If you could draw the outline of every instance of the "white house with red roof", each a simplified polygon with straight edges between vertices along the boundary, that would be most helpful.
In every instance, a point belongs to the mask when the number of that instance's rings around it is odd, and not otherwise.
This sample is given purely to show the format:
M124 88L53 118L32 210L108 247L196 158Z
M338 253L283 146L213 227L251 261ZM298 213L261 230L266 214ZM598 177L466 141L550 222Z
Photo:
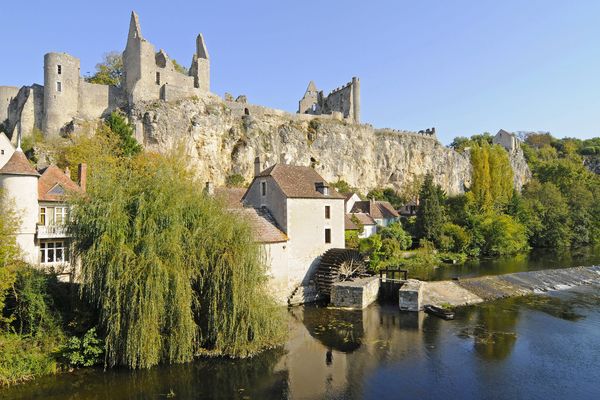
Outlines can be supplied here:
M252 226L256 241L260 243L264 251L268 272L271 279L270 287L276 299L281 303L295 302L298 293L303 293L299 302L304 302L317 294L311 281L321 255L331 248L345 248L344 227L344 197L338 193L313 169L309 167L280 164L262 170L258 158L255 162L255 175L249 187L241 197L239 189L215 189L215 195L223 201L230 210L246 217Z
M0 165L0 187L5 193L5 201L9 201L16 211L19 219L16 235L16 240L21 250L23 260L28 263L50 269L59 274L59 278L65 280L74 280L74 274L73 263L70 257L70 237L64 228L69 214L69 206L66 201L67 194L85 191L86 169L85 164L80 165L79 172L80 184L73 182L66 172L53 165L38 171L31 164L20 147L20 139L16 147L7 161Z

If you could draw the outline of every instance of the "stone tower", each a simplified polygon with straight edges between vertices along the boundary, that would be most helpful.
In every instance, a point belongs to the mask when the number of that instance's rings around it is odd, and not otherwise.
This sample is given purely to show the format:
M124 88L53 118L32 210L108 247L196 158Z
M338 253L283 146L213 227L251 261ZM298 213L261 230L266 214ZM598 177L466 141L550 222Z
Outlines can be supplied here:
M139 19L136 13L132 11L131 16L127 42L123 55L125 90L128 96L129 104L134 104L138 101L153 100L158 98L159 87L155 81L156 65L154 46L142 37Z
M49 53L44 56L44 113L42 123L43 130L45 134L51 136L59 134L62 127L67 123L71 121L78 111L80 76L80 63L79 59L68 54L64 53Z
M198 34L196 41L196 54L193 55L192 62L189 74L194 77L194 87L199 89L203 92L210 92L210 60L204 39L202 34Z
M36 225L38 221L38 179L40 175L31 165L21 149L20 142L20 133L17 140L17 147L11 157L0 170L0 188L5 191L7 197L6 201L12 201L16 208L20 218L20 222L16 230L16 241L22 251L23 255L25 261L33 264L37 263L37 253L35 249L35 244Z
M353 117L355 123L360 123L360 80L356 77L352 77L352 97Z

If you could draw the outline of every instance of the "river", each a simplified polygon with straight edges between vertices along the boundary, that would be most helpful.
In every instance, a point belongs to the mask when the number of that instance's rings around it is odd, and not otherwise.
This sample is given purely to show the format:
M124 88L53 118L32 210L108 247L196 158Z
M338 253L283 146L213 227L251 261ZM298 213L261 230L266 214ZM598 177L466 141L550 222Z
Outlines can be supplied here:
M199 360L188 365L162 366L145 371L87 369L41 379L0 391L0 399L159 399L163 398L186 399L222 398L227 399L383 399L600 399L600 286L585 286L537 296L507 299L459 309L454 321L445 321L420 313L400 313L394 304L375 304L362 311L345 311L316 306L297 307L290 310L288 320L290 336L284 348L271 350L247 360ZM483 267L467 270L465 266L450 266L451 271L436 270L432 276L448 274L478 275ZM507 267L499 263L492 273L500 273L524 262L512 260ZM559 266L591 265L574 256ZM558 267L555 262L545 261L530 263L533 270L547 262L548 267ZM581 257L590 262L597 256L589 253Z

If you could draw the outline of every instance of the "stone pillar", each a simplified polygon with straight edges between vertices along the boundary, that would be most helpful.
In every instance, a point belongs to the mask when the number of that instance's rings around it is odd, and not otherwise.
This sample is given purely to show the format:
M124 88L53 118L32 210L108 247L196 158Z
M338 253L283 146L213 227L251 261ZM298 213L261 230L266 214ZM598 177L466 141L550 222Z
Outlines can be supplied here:
M423 282L413 279L409 279L399 290L399 309L402 311L410 311L415 312L423 310L422 300Z

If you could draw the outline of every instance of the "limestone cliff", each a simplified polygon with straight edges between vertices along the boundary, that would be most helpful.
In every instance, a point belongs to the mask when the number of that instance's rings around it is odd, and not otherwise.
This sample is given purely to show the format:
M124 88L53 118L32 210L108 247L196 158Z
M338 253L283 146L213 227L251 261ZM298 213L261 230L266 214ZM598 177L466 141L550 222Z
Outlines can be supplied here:
M221 186L229 174L241 174L250 182L253 172L253 159L259 155L264 167L277 163L312 165L327 181L334 182L341 178L364 192L375 187L388 186L401 190L428 172L432 173L436 182L449 194L461 193L470 185L471 169L469 155L459 153L440 144L435 137L416 133L374 129L371 125L350 123L332 118L293 114L257 106L223 101L215 97L166 102L161 101L137 104L130 112L130 117L135 126L138 139L147 149L163 152L176 146L182 146L201 179ZM512 154L511 159L516 175L515 182L520 184L527 179L529 171L521 154Z

